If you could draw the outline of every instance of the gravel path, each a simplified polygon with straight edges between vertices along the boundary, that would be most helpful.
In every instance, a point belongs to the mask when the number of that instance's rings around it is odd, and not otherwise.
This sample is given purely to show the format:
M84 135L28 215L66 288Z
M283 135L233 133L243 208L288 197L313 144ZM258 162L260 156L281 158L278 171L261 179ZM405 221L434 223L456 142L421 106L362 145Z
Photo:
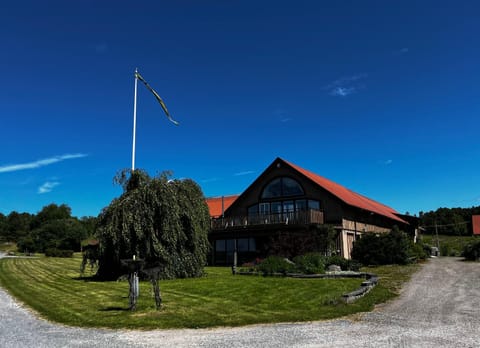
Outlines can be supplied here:
M398 299L370 313L365 314L358 320L341 320L296 324L259 325L239 328L226 328L187 330L172 330L138 331L71 328L51 323L37 318L12 299L6 292L0 289L0 347L199 347L391 347L480 347L480 263L467 263L454 258L439 258L430 260L409 282Z

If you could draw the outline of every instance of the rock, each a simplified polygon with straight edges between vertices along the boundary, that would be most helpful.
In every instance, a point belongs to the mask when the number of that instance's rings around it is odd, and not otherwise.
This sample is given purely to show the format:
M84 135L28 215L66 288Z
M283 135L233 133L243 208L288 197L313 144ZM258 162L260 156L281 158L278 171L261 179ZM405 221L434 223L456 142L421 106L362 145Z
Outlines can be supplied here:
M331 272L339 272L341 271L341 267L337 265L329 265L328 267L328 271Z

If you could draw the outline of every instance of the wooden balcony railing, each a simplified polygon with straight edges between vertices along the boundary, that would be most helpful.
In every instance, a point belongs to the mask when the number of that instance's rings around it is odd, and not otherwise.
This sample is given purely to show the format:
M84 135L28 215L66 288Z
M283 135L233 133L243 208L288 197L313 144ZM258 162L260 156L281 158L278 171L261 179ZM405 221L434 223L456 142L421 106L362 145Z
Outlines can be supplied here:
M220 230L227 229L231 227L240 227L277 224L295 225L324 224L324 215L322 211L316 210L308 210L306 211L300 211L283 213L267 214L260 214L253 216L241 216L217 218L211 220L211 226L212 230Z

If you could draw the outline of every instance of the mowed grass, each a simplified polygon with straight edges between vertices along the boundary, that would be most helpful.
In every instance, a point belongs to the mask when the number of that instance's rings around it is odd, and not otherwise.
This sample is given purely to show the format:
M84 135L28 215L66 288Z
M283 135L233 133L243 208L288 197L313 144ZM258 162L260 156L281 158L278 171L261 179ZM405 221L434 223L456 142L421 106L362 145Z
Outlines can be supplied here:
M5 259L0 260L0 284L16 297L34 309L42 316L50 320L73 326L140 329L173 328L198 328L222 326L237 326L260 323L294 322L330 319L373 309L374 305L394 297L396 292L394 286L379 285L365 297L352 304L344 304L341 300L341 295L359 287L362 279L301 279L252 276L232 276L229 268L206 267L206 276L194 279L164 280L160 282L163 301L163 309L156 311L150 282L141 282L137 309L134 313L128 309L128 282L101 282L79 277L80 258L67 259L42 257ZM398 274L398 266L392 266L386 274ZM415 268L404 268L407 275L413 273Z
M0 245L0 251L5 252L14 252L17 250L17 246L16 243L5 242L1 242Z

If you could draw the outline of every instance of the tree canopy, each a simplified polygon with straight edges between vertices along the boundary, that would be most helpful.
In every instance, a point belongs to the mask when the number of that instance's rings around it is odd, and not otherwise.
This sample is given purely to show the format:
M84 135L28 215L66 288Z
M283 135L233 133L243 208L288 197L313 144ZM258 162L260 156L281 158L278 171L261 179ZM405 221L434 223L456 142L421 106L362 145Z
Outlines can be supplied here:
M146 267L159 267L162 278L191 277L200 276L203 272L209 247L208 236L210 218L204 196L199 186L193 180L169 180L169 173L164 173L152 178L145 172L138 169L132 172L127 169L119 173L114 180L124 188L123 194L102 211L97 220L97 236L100 243L98 277L111 280L122 274L121 259L130 259L135 256L146 261Z
M89 236L86 228L84 224L76 218L71 216L71 208L65 204L58 205L52 203L42 208L42 210L35 215L31 215L19 214L14 212L9 215L9 219L16 222L9 227L15 227L16 232L14 240L16 241L20 251L37 252L44 252L48 249L57 249L79 251L81 246L81 241Z
M461 236L470 235L473 233L471 221L472 221L472 215L480 215L480 206L476 207L466 208L439 208L435 211L421 212L419 214L421 225L426 228L426 234L436 234L435 227L436 225L438 233L444 235L454 235Z

